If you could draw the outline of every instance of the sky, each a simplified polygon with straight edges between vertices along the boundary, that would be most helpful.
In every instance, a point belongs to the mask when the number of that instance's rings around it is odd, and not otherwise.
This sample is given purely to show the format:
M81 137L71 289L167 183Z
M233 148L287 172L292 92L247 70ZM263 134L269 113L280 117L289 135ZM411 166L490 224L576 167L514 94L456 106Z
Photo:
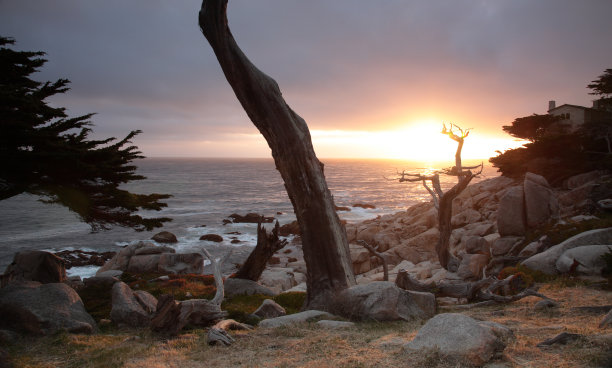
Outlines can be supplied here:
M440 133L443 121L472 129L463 149L463 158L485 158L520 144L501 130L518 117L546 113L548 101L590 106L594 97L588 94L587 84L612 67L611 26L612 1L606 0L307 0L229 0L228 13L230 28L240 47L256 66L277 81L288 104L306 120L319 158L393 158L419 160L440 160L453 157L456 144ZM93 138L122 137L135 128L143 131L133 142L149 157L271 157L267 144L249 120L224 77L213 52L198 28L197 17L201 2L194 0L0 0L0 35L16 39L16 50L46 51L48 62L34 78L41 81L69 78L72 83L69 93L50 99L52 105L66 107L72 116L95 112Z

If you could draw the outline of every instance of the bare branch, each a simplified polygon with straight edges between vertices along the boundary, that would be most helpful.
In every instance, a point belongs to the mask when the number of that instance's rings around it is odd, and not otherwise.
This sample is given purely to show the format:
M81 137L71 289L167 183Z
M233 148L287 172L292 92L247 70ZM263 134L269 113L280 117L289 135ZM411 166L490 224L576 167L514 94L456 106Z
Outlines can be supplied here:
M220 306L224 298L224 287L223 280L220 268L222 262L228 258L231 251L225 256L222 258L221 262L217 262L205 248L201 248L202 252L211 263L213 269L213 273L215 281L216 291L214 298L210 302L214 304Z
M358 243L359 243L369 251L372 255L377 257L377 258L381 259L383 267L384 279L384 281L388 281L389 278L388 273L388 266L385 257L369 244L365 241L363 240L359 240Z

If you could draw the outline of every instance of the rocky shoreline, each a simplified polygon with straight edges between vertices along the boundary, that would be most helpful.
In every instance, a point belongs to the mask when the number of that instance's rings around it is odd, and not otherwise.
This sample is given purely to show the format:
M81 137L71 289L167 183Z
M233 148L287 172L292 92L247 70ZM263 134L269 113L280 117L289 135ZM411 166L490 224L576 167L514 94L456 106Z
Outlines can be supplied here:
M420 203L400 212L346 225L353 267L359 284L382 281L384 276L381 260L359 244L365 242L375 247L384 258L389 268L389 281L394 281L399 270L404 269L413 277L426 283L444 280L476 280L485 275L496 275L507 264L545 251L553 245L547 236L531 239L538 228L558 224L576 224L598 218L593 213L606 211L605 204L611 195L609 172L596 171L569 178L561 188L551 188L543 177L528 173L522 181L500 176L471 185L453 201L452 231L449 250L460 261L456 269L444 270L438 262L435 247L439 235L436 210L431 202ZM301 249L298 225L294 222L280 227L281 236L295 235L290 243L273 256L258 282L278 293L288 291L305 291L306 267ZM66 262L66 268L88 265L102 266L114 256L114 252L97 253L76 250L55 253ZM149 243L146 250L123 250L118 253L138 252L129 271L156 272L158 254L175 252L169 247L151 248ZM248 256L250 247L236 247L223 270L225 277L235 272ZM580 274L593 276L601 273L601 263L597 266L582 265L577 269ZM128 270L131 257L102 268L98 272L114 269ZM177 241L172 233L162 232L153 237L159 243L171 243ZM229 217L234 221L254 221L261 217L256 214L239 215L234 213ZM590 258L606 253L607 248L595 247L588 252ZM557 273L555 269L539 267L534 261L527 261L534 269L548 273ZM221 257L227 248L211 246L214 255ZM183 269L197 273L202 271L199 267ZM222 237L214 233L203 240L216 241L212 236ZM163 263L179 255L163 257ZM199 254L194 266L203 259ZM129 246L128 249L138 248L143 245ZM557 258L569 258L559 254Z
M19 252L2 277L0 293L0 313L16 317L4 320L0 326L0 341L15 340L12 330L37 335L48 335L63 330L74 333L95 333L100 326L112 325L134 328L150 328L159 333L175 335L186 325L207 325L228 315L220 306L218 285L222 285L228 299L253 294L267 297L253 313L240 317L268 328L319 319L321 328L346 328L352 326L349 322L335 320L340 316L352 320L428 320L412 341L403 345L406 351L418 350L425 346L440 346L444 354L456 355L479 366L499 355L514 334L506 325L475 320L461 314L437 314L440 306L461 304L462 297L436 297L434 291L425 292L394 284L399 275L422 285L447 285L476 282L490 275L501 277L503 267L521 262L532 272L551 275L566 273L593 281L606 281L602 274L607 265L604 256L612 254L612 226L601 226L609 223L608 205L612 192L612 177L609 172L597 171L576 176L567 180L563 188L551 188L543 177L529 173L520 181L499 176L470 186L454 200L450 253L458 260L455 266L443 269L438 262L435 247L439 235L436 211L432 203L420 203L404 211L353 224L345 224L353 267L358 285L342 291L330 305L330 312L309 311L287 315L289 306L299 309L306 291L306 268L298 235L272 257L257 282L229 277L249 255L251 247L237 247L231 258L220 262L228 249L217 245L213 257L203 250L209 264L223 263L224 286L219 273L208 277L204 256L199 253L177 253L172 247L145 242L128 245L115 254L78 251L61 252L56 255L42 251ZM208 343L232 344L233 340L226 330L237 326L248 330L252 327L232 320L223 320L209 329ZM102 264L95 277L83 279L66 277L66 267ZM467 329L484 338L469 337L469 346L456 346L457 338L439 340L442 330L450 336L465 336ZM85 295L90 309L101 297L110 309L100 311L95 321L78 294ZM177 242L174 234L162 231L153 238L158 243ZM559 304L538 293L544 299L533 308L555 309ZM608 313L600 323L600 329L612 325L612 313L608 307L601 313ZM577 234L559 242L555 241L556 234L568 229ZM363 242L377 249L375 254L364 247ZM288 232L295 232L295 225L288 225ZM383 262L389 269L386 281ZM207 297L212 290L216 294L212 300ZM162 294L157 298L146 289ZM214 238L210 236L211 248L215 248ZM297 295L300 302L289 302Z

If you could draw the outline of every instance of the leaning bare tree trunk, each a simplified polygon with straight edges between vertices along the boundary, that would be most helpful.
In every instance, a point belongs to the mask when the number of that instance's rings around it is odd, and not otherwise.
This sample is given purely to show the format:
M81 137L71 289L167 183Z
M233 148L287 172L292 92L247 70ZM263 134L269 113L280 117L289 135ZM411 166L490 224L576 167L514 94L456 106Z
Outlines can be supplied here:
M272 151L276 166L282 177L301 229L304 256L307 267L307 282L308 294L306 308L325 308L332 295L339 291L355 284L346 234L335 211L333 201L324 177L323 166L315 155L307 125L286 103L276 82L255 67L242 52L236 43L229 29L226 12L228 0L203 0L199 16L199 25L204 35L212 47L227 79L250 119L264 137Z
M446 269L448 269L449 263L451 257L449 249L449 245L452 229L451 225L452 213L452 202L467 186L474 176L470 173L468 176L460 177L459 183L442 195L439 201L438 220L440 234L438 242L436 245L436 250L440 264Z
M277 220L274 230L269 234L263 226L259 222L257 230L257 244L256 246L235 276L237 278L257 281L260 277L265 268L267 263L274 253L283 248L287 244L287 240L280 240L278 235L279 229L279 224Z

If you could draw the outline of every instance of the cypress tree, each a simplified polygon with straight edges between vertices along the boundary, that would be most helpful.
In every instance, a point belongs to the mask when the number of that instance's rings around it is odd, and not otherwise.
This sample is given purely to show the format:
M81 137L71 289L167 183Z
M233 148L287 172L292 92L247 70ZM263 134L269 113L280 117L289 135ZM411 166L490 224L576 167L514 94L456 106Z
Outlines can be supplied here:
M136 146L131 144L131 139L141 131L132 131L123 139L110 138L101 140L89 139L92 114L73 117L68 116L65 108L48 106L46 98L67 92L69 81L65 79L43 83L31 79L30 75L38 71L46 62L43 52L15 51L5 46L15 44L13 39L0 36L0 201L22 193L37 195L46 203L57 203L65 206L74 212L94 230L105 229L113 225L131 227L138 231L147 230L162 226L170 218L144 218L136 213L140 210L159 210L167 205L161 201L170 196L165 194L137 194L118 188L121 184L146 178L137 174L132 161L143 157Z

